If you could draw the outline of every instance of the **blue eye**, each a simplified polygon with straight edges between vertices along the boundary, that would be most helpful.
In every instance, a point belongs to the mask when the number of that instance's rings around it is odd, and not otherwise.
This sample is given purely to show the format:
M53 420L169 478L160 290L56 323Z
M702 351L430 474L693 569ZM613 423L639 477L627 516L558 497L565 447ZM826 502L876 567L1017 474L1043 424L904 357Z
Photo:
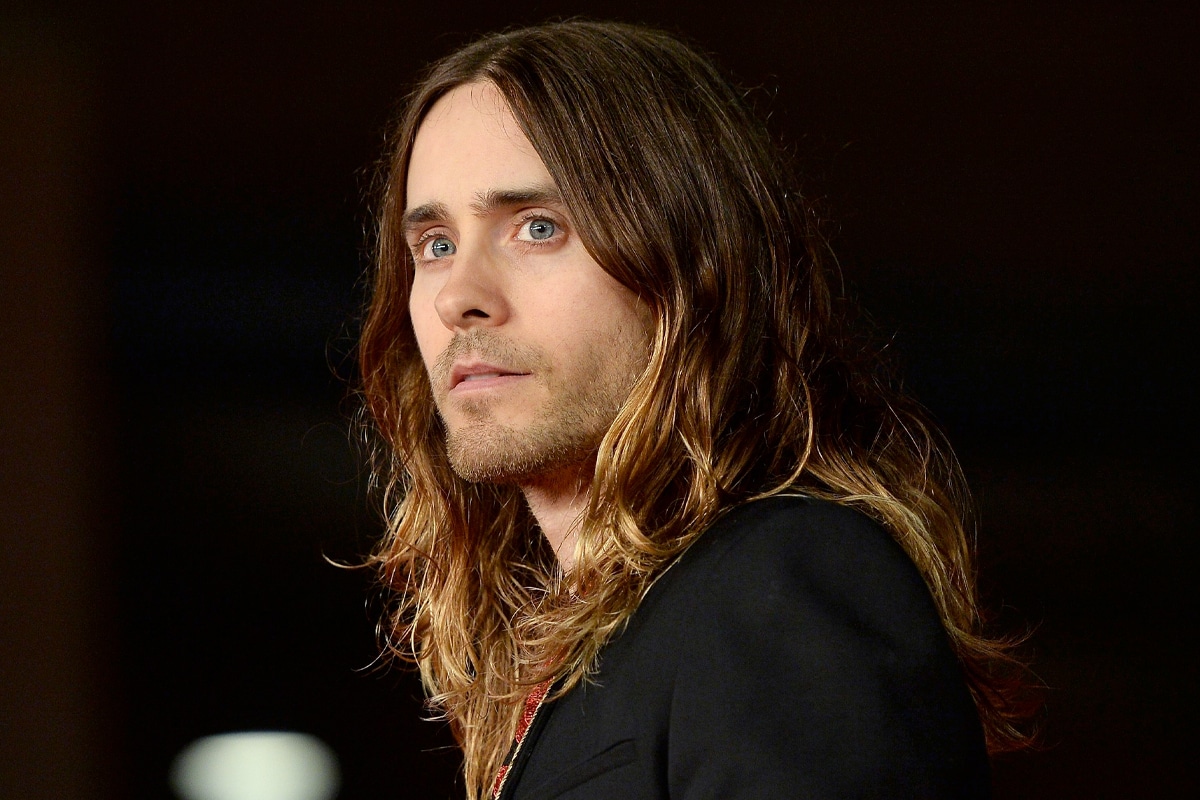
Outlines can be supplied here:
M447 238L443 237L436 237L427 245L427 250L432 258L441 258L452 255L456 252L456 248L453 242Z
M527 226L529 238L536 241L546 240L552 237L556 231L556 224L550 220L538 218L530 221Z
M555 227L554 223L548 220L535 220L530 223L529 229L531 238L538 240L542 240L550 238L555 233Z

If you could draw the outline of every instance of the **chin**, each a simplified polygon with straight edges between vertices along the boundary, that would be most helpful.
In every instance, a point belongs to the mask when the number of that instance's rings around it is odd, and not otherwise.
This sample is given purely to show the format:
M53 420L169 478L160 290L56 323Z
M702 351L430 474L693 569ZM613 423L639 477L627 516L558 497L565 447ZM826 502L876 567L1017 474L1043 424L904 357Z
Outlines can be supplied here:
M594 456L600 436L580 435L580 430L536 428L525 431L491 425L469 425L451 431L447 438L447 454L454 472L467 482L529 486L552 480L566 470L575 470Z

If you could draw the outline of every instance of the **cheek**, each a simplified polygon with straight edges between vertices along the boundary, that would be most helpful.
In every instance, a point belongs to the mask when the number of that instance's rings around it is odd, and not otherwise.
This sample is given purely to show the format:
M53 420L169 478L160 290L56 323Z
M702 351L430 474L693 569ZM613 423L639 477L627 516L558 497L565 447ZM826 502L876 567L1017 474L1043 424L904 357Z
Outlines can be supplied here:
M445 347L451 334L440 321L433 303L433 297L426 297L420 286L414 286L410 295L408 307L411 326L423 360L427 366L432 364Z
M640 373L648 361L650 344L653 328L648 307L621 286L614 290L592 293L589 298L593 324L581 326L576 339L576 345L581 350L602 356L608 367L624 372Z
M608 298L608 312L616 322L621 339L638 345L639 350L644 350L651 338L654 327L654 313L650 307L629 289L619 285L611 286Z

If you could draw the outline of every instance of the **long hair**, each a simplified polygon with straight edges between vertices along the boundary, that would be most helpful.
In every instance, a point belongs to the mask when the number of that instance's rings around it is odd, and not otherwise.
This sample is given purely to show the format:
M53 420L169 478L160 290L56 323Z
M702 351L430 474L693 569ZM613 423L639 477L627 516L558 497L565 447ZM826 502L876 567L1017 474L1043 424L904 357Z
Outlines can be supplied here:
M1005 642L985 638L974 580L967 497L960 469L947 443L919 405L899 390L874 350L848 330L813 207L802 196L786 161L740 93L703 57L670 35L622 24L570 21L487 36L433 65L411 96L393 134L379 204L373 291L359 349L365 407L382 441L376 465L387 516L387 534L373 557L391 601L385 626L391 651L418 664L433 706L448 719L463 750L469 797L483 796L505 755L528 687L553 676L564 692L586 677L603 645L621 630L656 577L725 510L755 498L797 491L856 507L884 525L924 576L976 700L992 751L1010 749L1024 742L1005 666L1012 663ZM572 571L563 576L516 487L467 483L450 469L444 437L406 308L413 266L401 226L409 158L417 129L432 104L453 88L475 82L494 83L559 187L584 245L598 264L649 306L653 320L648 364L599 446Z

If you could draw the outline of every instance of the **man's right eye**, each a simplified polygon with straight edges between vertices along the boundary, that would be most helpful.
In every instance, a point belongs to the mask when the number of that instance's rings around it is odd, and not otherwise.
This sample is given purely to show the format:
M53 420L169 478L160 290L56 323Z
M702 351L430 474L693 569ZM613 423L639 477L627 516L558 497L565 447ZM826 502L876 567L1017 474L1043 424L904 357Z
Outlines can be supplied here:
M429 259L439 259L452 255L456 252L456 248L453 242L449 238L439 236L431 239L426 243L422 249L422 257Z

